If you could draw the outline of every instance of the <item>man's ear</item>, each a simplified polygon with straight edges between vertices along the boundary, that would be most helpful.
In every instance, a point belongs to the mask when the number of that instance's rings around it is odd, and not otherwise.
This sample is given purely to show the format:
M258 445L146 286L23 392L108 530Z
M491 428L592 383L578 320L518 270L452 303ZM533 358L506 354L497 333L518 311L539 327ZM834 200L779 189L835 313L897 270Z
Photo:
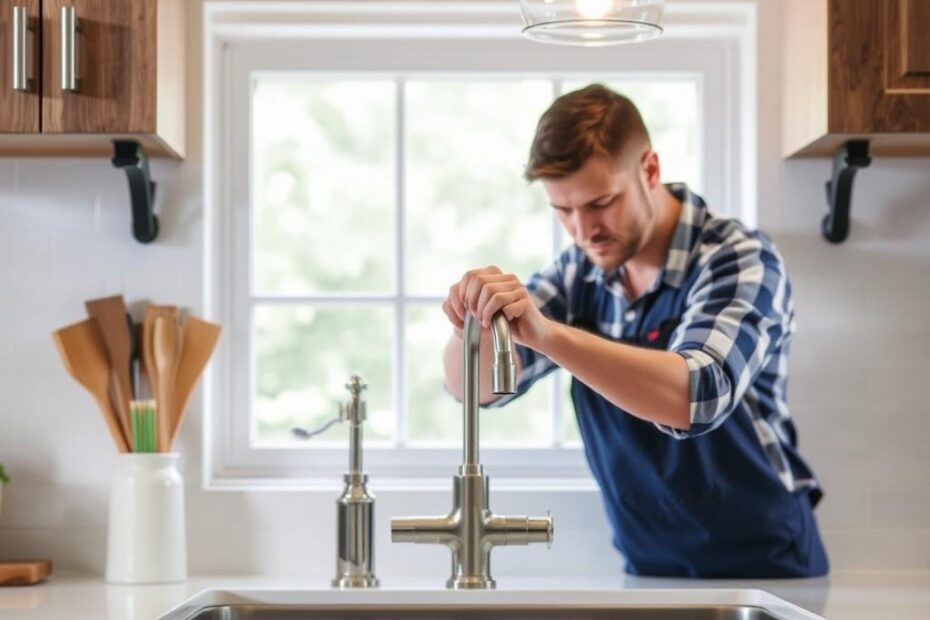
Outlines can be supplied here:
M645 185L648 190L652 190L661 183L660 176L660 165L658 155L655 151L647 148L642 155L640 161L640 172L643 178Z

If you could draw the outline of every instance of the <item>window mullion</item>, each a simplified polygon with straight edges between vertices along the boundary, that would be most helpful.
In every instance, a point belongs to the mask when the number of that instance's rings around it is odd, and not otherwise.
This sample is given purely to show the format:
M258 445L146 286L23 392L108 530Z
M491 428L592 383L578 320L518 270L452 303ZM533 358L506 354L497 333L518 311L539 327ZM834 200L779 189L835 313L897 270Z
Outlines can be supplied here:
M395 164L396 218L395 222L396 234L395 266L396 272L395 277L397 289L395 312L394 370L392 374L394 382L394 398L396 429L396 445L400 447L406 445L408 432L407 425L408 396L406 371L407 347L405 337L407 303L405 275L406 262L405 243L405 134L405 82L401 77L396 84Z
M553 374L553 378L550 387L550 408L552 424L552 442L554 447L561 447L563 444L563 420L564 416L563 407L563 401L561 393L565 372L558 368ZM551 219L552 225L552 242L553 256L558 257L561 247L561 229L559 221L553 212Z
M552 379L550 383L550 417L552 425L552 446L557 447L562 447L564 442L563 437L564 418L562 390L565 372L558 368L552 375ZM561 249L562 239L561 226L554 212L551 218L552 226L552 246L553 258L558 257ZM552 94L553 100L562 94L563 85L562 80L555 78L552 82Z

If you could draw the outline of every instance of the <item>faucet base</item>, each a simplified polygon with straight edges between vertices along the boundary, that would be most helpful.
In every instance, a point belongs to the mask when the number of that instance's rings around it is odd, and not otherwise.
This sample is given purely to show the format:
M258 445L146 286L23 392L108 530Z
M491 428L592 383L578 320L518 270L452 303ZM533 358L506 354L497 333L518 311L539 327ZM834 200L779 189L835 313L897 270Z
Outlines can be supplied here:
M375 576L356 575L352 576L344 576L332 580L332 588L345 589L352 589L375 588L379 587L379 581Z
M496 589L496 582L491 578L485 578L478 576L462 576L457 578L450 578L446 583L447 589L460 590L487 589Z

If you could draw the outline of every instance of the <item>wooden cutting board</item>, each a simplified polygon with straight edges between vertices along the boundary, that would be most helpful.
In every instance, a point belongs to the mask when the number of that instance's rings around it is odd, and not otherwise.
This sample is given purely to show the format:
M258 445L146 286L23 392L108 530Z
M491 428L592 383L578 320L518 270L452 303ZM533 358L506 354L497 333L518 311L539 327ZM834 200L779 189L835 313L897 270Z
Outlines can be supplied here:
M30 561L0 562L0 586L19 586L32 585L40 582L44 580L51 574L52 568L52 564L50 560L28 560Z

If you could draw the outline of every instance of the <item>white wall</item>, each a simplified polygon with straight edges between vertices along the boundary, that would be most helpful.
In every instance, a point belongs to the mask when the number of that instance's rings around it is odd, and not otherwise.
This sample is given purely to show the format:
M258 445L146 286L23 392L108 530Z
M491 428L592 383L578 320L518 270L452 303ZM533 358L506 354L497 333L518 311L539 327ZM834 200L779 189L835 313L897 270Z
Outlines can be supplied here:
M780 93L777 79L760 79L760 223L784 251L793 279L800 328L792 356L790 402L799 426L802 450L822 479L827 495L818 513L834 568L930 568L930 452L923 444L930 435L930 411L922 389L930 371L925 350L930 341L926 308L930 300L930 160L877 160L855 180L852 238L843 246L829 246L819 236L819 223L825 209L823 183L831 169L828 160L782 162L778 153ZM15 480L6 490L0 525L0 558L51 557L60 568L104 569L107 485L116 454L90 398L64 373L49 335L53 329L83 317L83 299L118 293L135 302L147 300L176 303L198 311L201 304L200 0L189 5L189 157L184 163L154 162L162 231L156 243L144 247L132 241L126 177L104 160L0 159L0 435L0 456ZM200 490L200 415L195 408L179 440L187 484L189 555L191 572L256 573L304 576L313 584L331 577L334 561L334 498L331 494L208 492ZM597 496L591 493L524 494L492 492L492 507L503 512L537 513L551 507L556 523L556 540L551 552L539 547L496 550L493 574L604 574L619 570ZM377 493L376 570L385 580L405 576L446 576L449 555L441 548L390 545L387 522L391 515L445 511L452 493ZM760 75L779 75L778 3L760 3Z

